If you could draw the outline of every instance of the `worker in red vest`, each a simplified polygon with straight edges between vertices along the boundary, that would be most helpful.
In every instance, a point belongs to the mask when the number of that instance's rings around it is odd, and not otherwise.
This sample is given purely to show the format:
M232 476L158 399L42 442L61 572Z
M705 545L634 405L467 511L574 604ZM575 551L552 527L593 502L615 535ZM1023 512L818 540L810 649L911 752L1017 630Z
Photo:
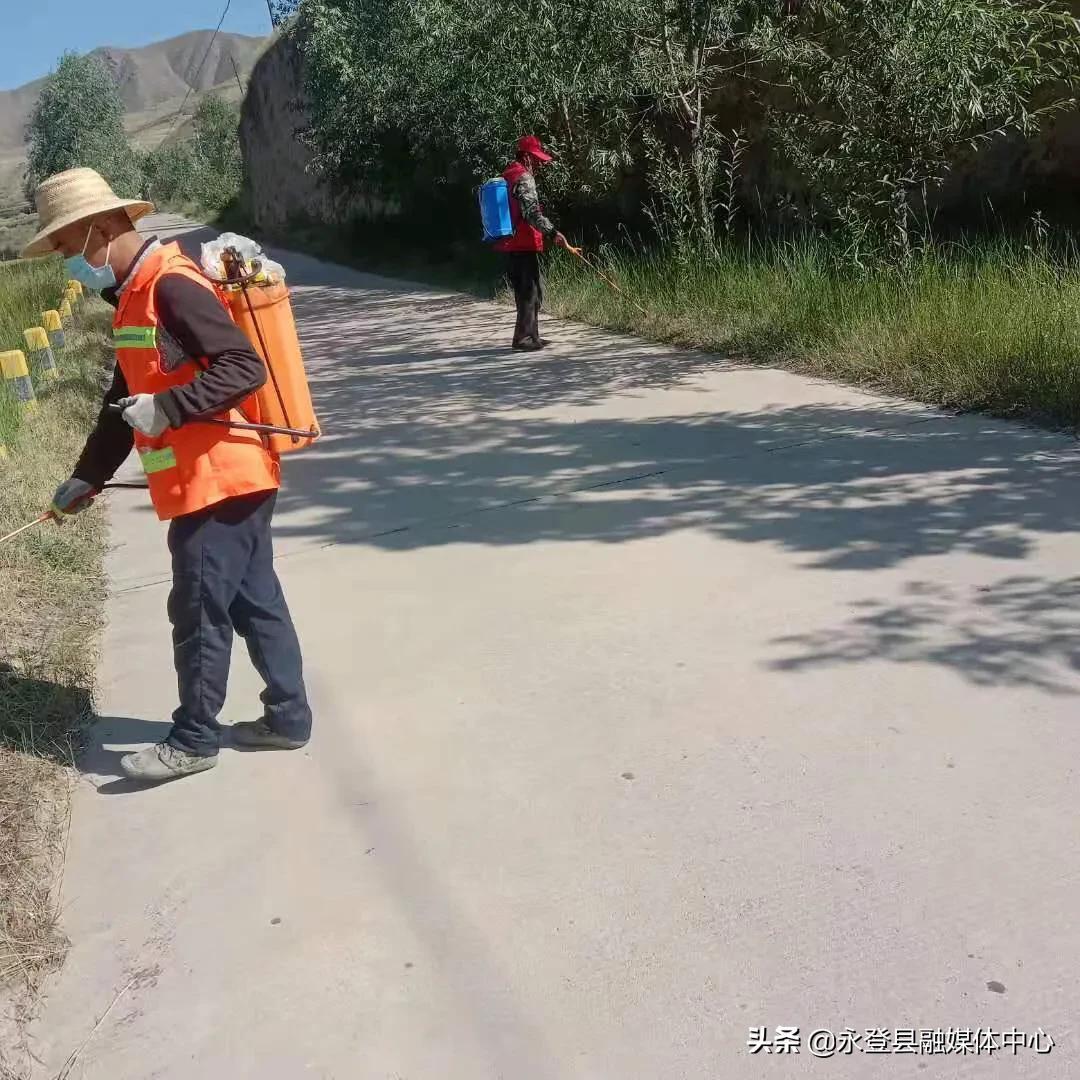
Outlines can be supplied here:
M569 246L566 239L545 215L539 201L535 175L537 169L553 160L536 136L528 135L518 140L516 158L503 173L511 195L510 206L513 235L495 243L495 249L507 254L507 273L514 290L517 316L512 346L515 350L532 351L541 349L549 343L540 337L538 319L543 297L539 260L547 237L564 248Z
M224 702L234 633L240 634L265 685L262 718L231 726L232 744L248 748L296 749L308 742L312 719L305 690L299 644L273 563L271 522L279 481L279 462L256 432L197 422L214 417L243 421L239 406L267 380L266 366L230 316L212 286L176 245L140 236L133 223L154 209L148 201L119 199L95 171L79 167L44 180L35 195L41 229L23 253L27 258L59 251L72 278L97 291L117 309L112 323L117 364L105 402L71 477L57 488L52 508L59 517L84 511L132 451L137 449L158 518L167 521L174 582L168 601L180 701L166 740L121 759L123 773L136 780L161 781L213 768L223 736L217 716Z

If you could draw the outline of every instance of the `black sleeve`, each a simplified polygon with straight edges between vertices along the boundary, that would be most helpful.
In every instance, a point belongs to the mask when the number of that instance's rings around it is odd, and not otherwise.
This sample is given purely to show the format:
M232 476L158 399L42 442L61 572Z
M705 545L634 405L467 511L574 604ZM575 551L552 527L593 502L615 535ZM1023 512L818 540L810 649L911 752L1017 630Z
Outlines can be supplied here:
M236 325L213 292L180 275L166 274L156 284L155 298L159 326L174 339L190 358L207 358L209 366L188 384L155 395L173 428L191 420L212 417L238 404L263 385L268 377L265 365L244 334Z
M121 412L109 409L109 405L129 395L128 387L118 364L95 425L73 470L73 475L100 491L128 456L133 446L133 429L124 421Z

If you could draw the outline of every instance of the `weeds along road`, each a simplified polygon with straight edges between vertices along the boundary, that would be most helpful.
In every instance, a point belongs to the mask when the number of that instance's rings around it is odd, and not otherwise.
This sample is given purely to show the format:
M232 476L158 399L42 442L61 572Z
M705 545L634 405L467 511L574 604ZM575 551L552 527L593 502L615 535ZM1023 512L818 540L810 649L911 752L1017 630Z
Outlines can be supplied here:
M287 267L326 439L286 464L278 524L279 566L303 643L317 719L314 741L300 754L226 754L218 770L156 789L135 791L117 778L120 752L163 735L175 696L165 609L168 569L163 533L141 491L112 495L112 585L99 736L76 800L64 900L72 952L37 1025L43 1075L52 1075L123 990L78 1062L86 1079L566 1080L912 1076L1042 1078L1076 1073L1080 855L1075 839L1080 531L1075 444L1065 437L982 417L957 417L764 368L745 368L568 325L550 326L554 347L537 357L508 352L509 312L462 297L381 280L301 256L277 253ZM860 1050L820 1067L806 1050L783 1060L747 1049L750 1027L831 1028L1042 1030L1057 1043L989 1056L927 1055L882 1064ZM258 708L255 675L239 654L224 720L251 719ZM204 237L177 218L151 226L189 244Z

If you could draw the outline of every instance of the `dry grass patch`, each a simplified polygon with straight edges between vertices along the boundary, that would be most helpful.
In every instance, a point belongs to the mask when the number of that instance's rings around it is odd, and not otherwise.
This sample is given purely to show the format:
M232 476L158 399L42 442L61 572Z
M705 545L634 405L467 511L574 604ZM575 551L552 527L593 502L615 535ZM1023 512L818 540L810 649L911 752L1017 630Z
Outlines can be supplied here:
M92 713L92 696L104 599L103 556L106 524L100 507L60 526L47 522L0 547L0 1003L0 1080L21 1075L30 1060L18 1037L19 1026L33 1013L44 976L61 964L67 945L58 927L58 888L66 840L74 760ZM68 475L99 406L103 365L108 361L103 330L109 315L101 302L87 310L83 328L72 335L69 347L58 359L63 372L61 382L41 390L37 415L3 425L11 457L0 465L0 536L37 516L47 506L56 485ZM5 299L0 275L0 307Z

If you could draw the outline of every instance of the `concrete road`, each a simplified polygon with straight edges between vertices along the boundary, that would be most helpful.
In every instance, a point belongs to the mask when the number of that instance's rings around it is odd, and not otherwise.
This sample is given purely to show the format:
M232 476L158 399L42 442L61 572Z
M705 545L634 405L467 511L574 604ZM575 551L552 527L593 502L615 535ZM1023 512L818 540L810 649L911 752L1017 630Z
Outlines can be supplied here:
M511 315L496 307L279 252L288 269L326 439L287 464L278 524L279 566L304 645L317 726L310 748L291 755L224 753L216 771L147 791L116 778L119 753L164 736L175 693L165 612L168 571L163 532L140 491L112 494L111 598L99 730L76 801L63 904L73 950L36 1027L42 1076L52 1076L112 1004L71 1074L89 1080L677 1080L917 1077L1067 1077L1080 1075L1080 849L1077 822L1080 465L1072 439L990 419L959 418L812 380L548 322L555 347L536 357L507 351ZM875 1053L874 1029L1020 1029L1033 1044L990 1056L952 1035L949 1053ZM239 651L225 721L255 716L257 679ZM751 1053L750 1028L799 1027L801 1054ZM855 1051L818 1061L804 1041L817 1028L859 1033ZM176 219L157 219L160 233L202 239Z

